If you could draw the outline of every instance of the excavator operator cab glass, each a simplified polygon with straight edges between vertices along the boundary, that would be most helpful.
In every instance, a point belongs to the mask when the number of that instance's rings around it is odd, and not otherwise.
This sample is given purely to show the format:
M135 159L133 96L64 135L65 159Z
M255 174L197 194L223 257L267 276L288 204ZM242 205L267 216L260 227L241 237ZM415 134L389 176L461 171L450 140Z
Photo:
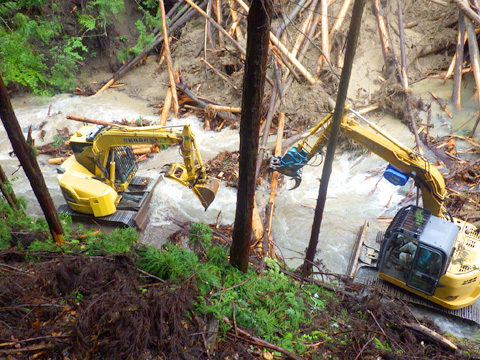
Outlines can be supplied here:
M440 252L421 246L419 246L411 268L406 281L407 286L422 292L428 295L433 295L437 284L442 273L443 264L442 255Z

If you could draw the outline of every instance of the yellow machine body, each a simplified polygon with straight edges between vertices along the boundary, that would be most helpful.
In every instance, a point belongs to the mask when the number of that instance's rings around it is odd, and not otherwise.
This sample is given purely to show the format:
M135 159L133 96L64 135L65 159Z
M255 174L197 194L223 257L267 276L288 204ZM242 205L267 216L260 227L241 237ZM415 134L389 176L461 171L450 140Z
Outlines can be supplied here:
M117 206L125 195L132 197L129 191L129 187L136 173L138 167L134 156L129 146L137 144L179 145L184 164L174 163L166 173L166 177L170 178L191 189L206 209L214 199L219 183L214 179L209 179L196 144L194 135L189 124L179 127L164 127L159 126L141 127L117 127L93 125L82 126L68 141L74 153L57 170L57 178L64 197L71 209L80 213L101 217L111 215L117 210Z

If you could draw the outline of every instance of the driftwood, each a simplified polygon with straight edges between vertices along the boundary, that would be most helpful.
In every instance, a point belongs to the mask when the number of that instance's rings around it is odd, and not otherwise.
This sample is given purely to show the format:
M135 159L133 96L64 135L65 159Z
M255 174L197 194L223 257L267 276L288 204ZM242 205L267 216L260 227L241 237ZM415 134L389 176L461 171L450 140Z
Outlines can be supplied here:
M162 26L164 41L164 47L165 57L167 62L167 66L170 84L170 90L172 98L174 112L174 116L178 118L178 109L179 107L178 102L178 98L175 83L176 83L175 79L173 66L170 51L168 31L168 24L167 17L165 11L164 0L159 0L159 4L162 20Z
M225 29L224 29L206 13L199 7L190 0L185 0L186 2L196 10L202 16L208 21L223 34L227 37L238 50L245 56L246 56L246 50L234 39L227 33Z
M122 126L121 124L115 123L99 120L92 119L81 117L74 116L70 115L68 115L67 114L66 119L78 121L88 123L100 125L111 126Z
M472 20L478 25L480 25L480 17L475 11L471 9L467 1L463 0L452 0L465 14L467 16Z
M298 35L291 51L291 55L296 58L301 46L307 37L306 33L312 23L314 13L316 12L317 5L320 0L313 0L309 7L308 15L303 22L298 32ZM284 82L289 75L289 71L286 71L284 75Z
M252 215L252 227L254 238L254 244L253 242L252 248L256 247L258 243L261 243L262 237L263 239L265 233L257 204L256 200L254 200L254 205Z
M480 55L476 35L473 23L469 19L465 19L465 24L467 33L469 48L470 57L474 75L477 90L476 91L476 95L478 100L479 106L480 104Z
M391 42L386 24L386 20L383 14L383 11L379 0L373 0L373 6L379 29L386 70L386 75L389 79L395 76L402 86L404 92L407 109L410 119L410 123L411 129L415 137L418 151L422 156L423 153L415 119L411 105L412 101L412 94L408 90L408 81L406 71L402 72L399 65L392 47ZM402 31L404 27L400 26L401 33ZM405 36L400 34L401 38ZM401 11L401 6L398 10Z
M394 52L392 47L390 38L388 34L388 30L380 2L380 0L373 0L373 7L374 13L377 19L378 28L379 28L380 37L385 64L385 70L387 79L394 75L396 71L396 65L397 63Z
M449 340L443 336L421 324L409 323L405 323L404 326L416 331L445 347L450 350L454 351L458 351L458 346L454 344Z
M288 50L272 32L270 32L270 40L288 59L300 72L307 80L311 85L315 84L316 80L292 54ZM236 0L239 5L247 12L249 11L249 7L241 0Z
M452 99L454 105L459 108L461 104L461 94L462 72L462 68L464 52L464 45L466 40L465 31L465 17L462 11L459 12L458 32L457 39L456 52L454 58L454 81Z
M401 76L403 80L403 86L405 91L408 91L409 87L408 83L407 70L407 66L405 46L405 38L402 9L401 2L402 1L398 1L398 16L399 28L400 38L401 60Z
M160 120L159 124L162 126L166 125L167 120L170 110L172 102L172 92L171 88L168 88L163 106Z
M434 99L445 113L451 118L453 118L453 116L446 107L447 103L446 104L442 104L440 100L436 94L430 91L429 92Z
M321 0L321 18L322 42L321 40L322 46L322 51L326 61L329 62L330 60L330 43L329 39L328 18L328 1L326 0Z
M68 157L58 157L56 158L52 158L48 160L48 163L51 165L58 165L64 162L67 158Z
M192 91L190 91L186 85L181 82L180 82L176 84L177 88L179 89L186 95L193 100L196 104L203 109L207 109L210 105L206 103L195 96ZM232 123L234 123L235 119L231 118L223 112L218 110L217 115L223 119L228 121Z

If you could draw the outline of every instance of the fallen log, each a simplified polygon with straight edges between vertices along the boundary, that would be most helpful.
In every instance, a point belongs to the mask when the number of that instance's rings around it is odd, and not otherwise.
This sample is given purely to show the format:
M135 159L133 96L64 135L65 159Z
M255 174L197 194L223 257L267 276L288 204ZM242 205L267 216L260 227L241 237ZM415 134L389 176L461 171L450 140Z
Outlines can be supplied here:
M271 43L279 48L279 49L300 72L307 80L312 85L316 83L316 80L292 54L288 50L272 32L270 32L270 39ZM246 11L249 12L249 7L241 0L236 0L239 5Z
M170 84L170 90L172 98L174 115L177 119L178 115L178 108L179 110L178 98L176 90L174 71L170 51L168 31L168 23L165 11L164 0L159 0L159 4L162 20L162 24L163 36L165 40L164 45L165 57L167 62L167 66Z
M476 23L478 25L480 25L480 16L473 10L472 10L467 2L463 0L452 0L465 14L470 19Z
M186 95L193 100L196 104L203 109L206 109L209 105L196 97L193 93L193 92L189 90L187 86L183 83L179 81L176 85L178 89L179 89ZM235 122L235 119L230 118L230 117L221 111L217 112L217 114L221 118L233 123Z
M466 39L465 28L465 17L462 11L459 12L458 31L457 39L456 52L454 58L455 65L453 70L454 74L454 81L452 97L453 104L459 109L461 105L461 92L462 72L464 52L464 47Z
M99 120L91 119L83 117L72 116L70 115L66 115L66 119L78 121L88 123L100 125L110 126L114 126L119 127L117 126L122 126L121 124L115 123Z
M473 70L476 87L476 94L479 105L480 105L480 56L475 30L473 24L470 20L465 18L465 24L467 32L468 41L470 57Z
M458 347L449 340L443 336L421 324L409 323L405 323L404 326L409 328L420 333L430 339L434 341L448 349L453 351L457 351Z

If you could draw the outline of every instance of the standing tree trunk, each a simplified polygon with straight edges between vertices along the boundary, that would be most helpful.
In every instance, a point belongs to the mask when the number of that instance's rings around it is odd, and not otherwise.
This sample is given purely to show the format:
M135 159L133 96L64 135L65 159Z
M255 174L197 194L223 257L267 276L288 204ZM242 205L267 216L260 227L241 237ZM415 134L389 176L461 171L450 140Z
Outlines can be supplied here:
M310 241L308 246L304 263L301 270L307 274L311 272L313 263L316 253L321 224L326 200L329 181L332 170L332 166L338 135L340 131L341 121L345 110L344 110L353 61L358 39L365 0L355 0L350 27L348 33L344 67L342 70L334 114L333 115L331 132L327 148L320 186L315 211Z
M35 157L31 148L27 144L15 114L9 98L8 93L1 76L0 77L0 116L15 153L29 180L33 190L42 209L54 240L56 244L63 245L63 229L52 199L51 198L42 174Z
M270 24L272 13L272 0L253 0L248 15L247 46L245 72L243 82L242 105L242 117L240 127L240 144L239 175L237 201L232 245L230 253L230 263L245 273L248 268L248 262L250 250L252 229L252 216L256 183L255 170L256 158L258 150L260 122L261 118L269 40Z

